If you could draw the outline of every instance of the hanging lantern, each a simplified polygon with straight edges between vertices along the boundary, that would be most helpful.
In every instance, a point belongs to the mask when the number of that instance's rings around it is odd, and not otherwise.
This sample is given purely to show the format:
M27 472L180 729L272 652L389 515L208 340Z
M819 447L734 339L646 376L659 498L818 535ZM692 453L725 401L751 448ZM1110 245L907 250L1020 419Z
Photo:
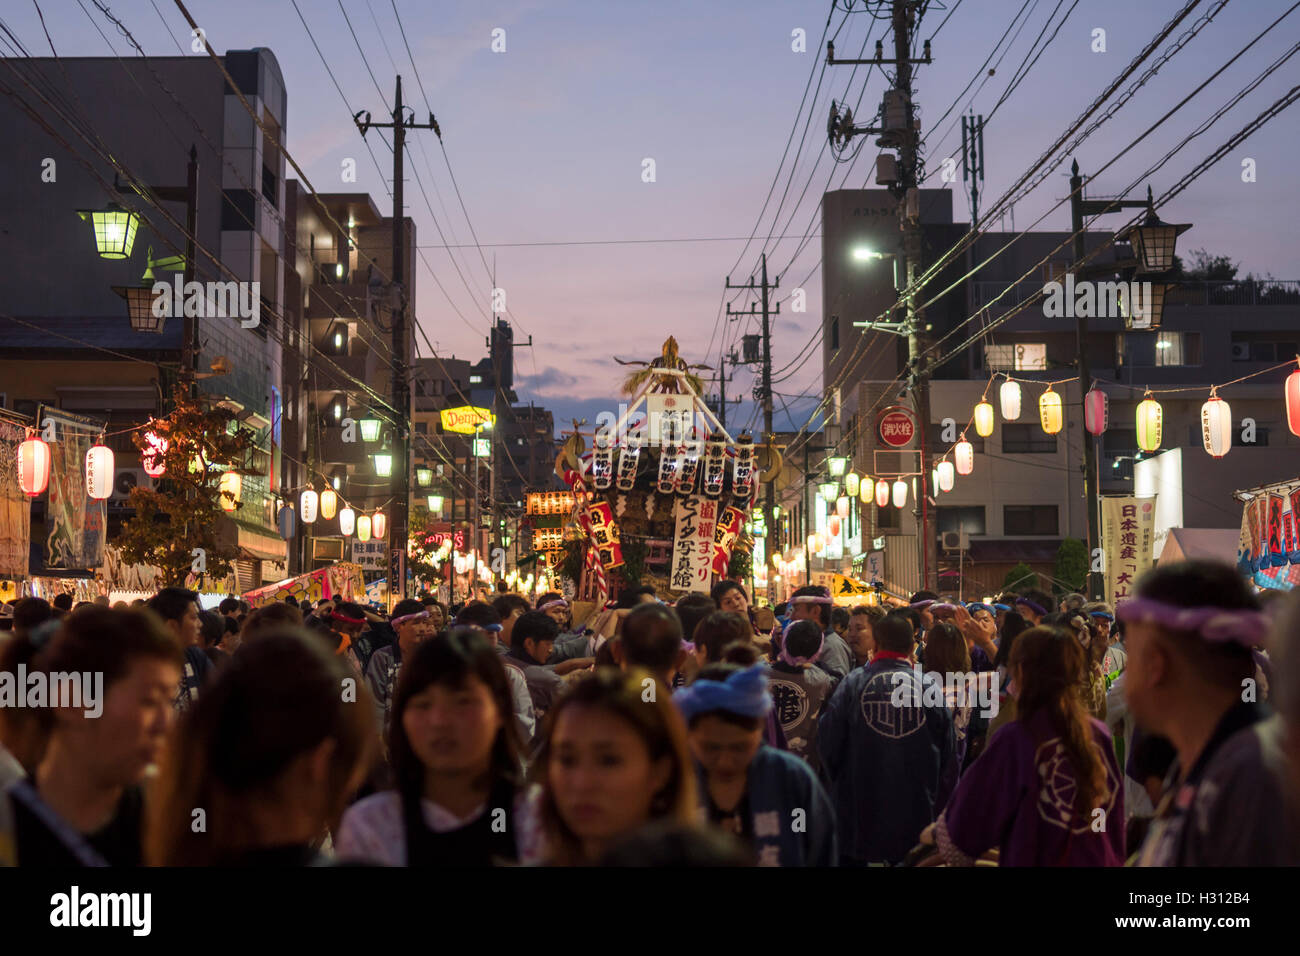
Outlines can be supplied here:
M608 435L600 434L594 440L594 446L589 467L589 474L593 487L599 490L607 490L613 482L613 451Z
M1055 393L1049 383L1045 392L1040 396L1039 405L1041 426L1045 433L1054 435L1060 432L1063 426L1063 411L1060 393Z
M390 454L375 454L373 457L376 477L390 477L392 473L393 456Z
M952 491L955 483L955 468L953 463L946 460L940 461L937 467L937 478L936 483L940 491L947 493Z
M836 502L836 514L842 518L847 518L850 510L850 499L846 496L840 496Z
M839 496L838 482L822 482L819 487L820 492L824 500L828 503L834 503Z
M963 432L960 439L953 448L956 474L965 476L971 474L973 470L973 445L966 438Z
M165 469L164 456L168 449L168 440L153 432L147 432L144 437L146 448L142 453L142 467L148 476L155 478L163 476Z
M51 460L49 445L42 439L30 436L19 445L17 453L17 461L19 484L22 491L30 497L36 497L43 493L48 486Z
M974 415L974 424L977 434L981 437L988 437L992 434L994 427L994 414L992 405L984 399L975 406Z
M820 553L825 550L826 542L825 535L820 532L813 534L812 539L813 544L812 549L815 553Z
M236 471L227 471L221 475L219 487L221 508L228 512L234 511L241 499L242 487L242 476ZM291 535L285 534L286 539Z
M314 489L308 489L303 491L300 497L300 506L303 524L313 524L317 517L318 513L319 497L317 493Z
M828 527L831 537L838 537L841 529L841 520L839 516L832 516L828 524Z
M733 460L732 492L734 497L738 499L747 499L753 492L753 482L754 448L751 437L747 432L742 434L736 439L735 454Z
M855 497L859 494L860 484L860 477L856 473L851 471L844 477L845 491L850 498Z
M1016 421L1021 415L1021 388L1018 382L1009 379L1001 385L999 393L1002 416L1005 421Z
M1093 386L1086 395L1084 401L1084 410L1085 426L1088 432L1094 435L1101 435L1108 426L1108 396L1100 388Z
M355 532L356 518L354 510L350 507L345 507L338 512L340 532L343 536L350 536Z
M1231 411L1228 403L1217 396L1216 391L1212 388L1210 397L1201 410L1203 441L1206 452L1215 458L1224 457L1231 448L1232 426Z
M292 506L286 504L281 508L277 517L277 524L282 537L286 539L292 538L295 534L296 530L296 515Z
M861 503L868 504L872 501L875 491L875 483L870 476L865 476L860 480L859 495Z
M700 460L705 448L705 442L693 439L684 442L681 447L685 455L678 469L675 487L679 494L693 494L699 469Z
M326 520L332 520L336 515L338 496L332 488L328 488L320 494L320 516Z
M427 506L430 512L440 515L444 504L444 496L440 495L427 495L426 500Z
M427 487L431 485L433 476L432 468L424 467L417 467L415 471L417 483L420 487Z
M363 442L373 442L379 439L381 424L380 420L371 418L362 419L358 422L362 435Z
M1300 437L1300 370L1292 372L1286 379L1284 393L1288 427L1292 434ZM1300 359L1296 359L1299 364Z
M890 484L886 479L881 479L876 482L876 502L877 506L882 508L888 506L890 499Z
M1149 389L1144 400L1137 406L1136 415L1136 426L1138 446L1143 452L1153 452L1159 448L1162 438L1162 406L1153 398Z
M100 500L109 498L112 493L115 468L115 460L113 450L98 442L87 451L85 464L87 494L91 499Z
M370 516L362 515L357 518L357 537L359 541L364 542L370 541L371 536L372 524Z
M618 460L616 485L619 491L630 491L634 486L642 443L640 437L630 435L623 441ZM722 478L720 475L717 479L717 494L721 494Z
M900 479L894 482L893 487L892 500L894 507L900 509L906 506L907 498L907 484L904 480Z
M377 510L372 519L372 528L373 536L377 539L382 539L386 537L387 525L387 521L386 516L382 510Z

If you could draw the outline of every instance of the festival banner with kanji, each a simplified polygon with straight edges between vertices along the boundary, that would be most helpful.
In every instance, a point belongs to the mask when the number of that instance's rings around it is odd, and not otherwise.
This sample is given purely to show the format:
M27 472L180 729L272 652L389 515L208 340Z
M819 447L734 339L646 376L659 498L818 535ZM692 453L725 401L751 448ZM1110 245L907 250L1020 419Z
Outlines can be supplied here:
M6 467L0 467L0 577L23 579L28 573L30 528L30 499L20 489L17 468L13 466L17 459L18 446L25 440L26 430L23 425L6 419L0 419L0 460Z
M608 503L603 501L590 504L585 508L590 525L591 542L597 553L601 565L606 572L623 565L620 532L614 518L612 509Z
M54 440L49 442L51 460L46 512L47 537L45 543L44 567L33 571L69 572L76 571L88 573L103 564L106 522L105 501L91 499L87 493L85 466L86 453L104 428L104 423L42 405L38 419L38 427L43 430L49 422L54 424Z
M1138 498L1137 497L1102 497L1102 537L1106 583L1106 600L1113 604L1135 595L1135 581L1153 564L1154 521L1156 496Z
M730 561L732 547L744 523L745 515L742 510L728 505L715 525L712 570L721 577L726 575Z
M698 495L690 495L678 499L675 505L676 526L674 535L670 587L678 591L709 592L711 585L711 574L714 549L714 537L717 521L718 503Z
M1252 579L1257 586L1279 590L1290 590L1300 584L1300 482L1290 481L1255 489L1245 501L1238 550L1238 568L1242 574Z

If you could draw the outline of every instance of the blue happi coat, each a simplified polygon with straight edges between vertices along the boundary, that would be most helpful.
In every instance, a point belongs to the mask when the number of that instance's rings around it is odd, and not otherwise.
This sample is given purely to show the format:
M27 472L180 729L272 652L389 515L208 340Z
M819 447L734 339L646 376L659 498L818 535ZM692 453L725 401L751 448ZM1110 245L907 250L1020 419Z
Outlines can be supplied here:
M943 799L955 779L955 741L952 717L944 703L942 692L925 694L919 681L934 682L933 675L918 676L908 661L880 658L851 672L840 684L823 709L818 732L818 748L836 812L841 862L850 865L885 862L898 863L917 842L922 830L935 819Z

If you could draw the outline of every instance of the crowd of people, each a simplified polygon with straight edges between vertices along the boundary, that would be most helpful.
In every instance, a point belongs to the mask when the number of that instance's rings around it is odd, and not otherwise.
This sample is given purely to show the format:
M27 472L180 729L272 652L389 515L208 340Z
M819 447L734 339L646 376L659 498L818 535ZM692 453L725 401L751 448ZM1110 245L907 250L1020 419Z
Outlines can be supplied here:
M248 604L233 596L204 611L195 592L169 587L134 605L23 598L0 610L0 866L283 865L935 866L1203 866L1300 864L1300 594L1261 596L1229 566L1197 561L1156 567L1119 606L1028 590L969 605L925 591L895 605L835 606L826 588L805 586L776 608L758 607L735 580L666 603L650 586L629 588L585 618L558 592L531 601L510 592L447 607L431 597L400 600L388 614L345 600ZM94 700L63 692L92 687Z

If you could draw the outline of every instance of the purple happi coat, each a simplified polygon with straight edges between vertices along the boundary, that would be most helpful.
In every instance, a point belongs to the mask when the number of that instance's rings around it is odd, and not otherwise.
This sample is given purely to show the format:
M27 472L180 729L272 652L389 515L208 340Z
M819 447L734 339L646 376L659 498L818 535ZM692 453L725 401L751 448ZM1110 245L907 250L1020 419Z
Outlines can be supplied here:
M947 863L967 866L989 849L998 848L1001 866L1118 866L1124 864L1125 819L1121 779L1109 733L1101 722L1090 718L1094 739L1104 758L1107 790L1098 805L1104 813L1081 814L1074 809L1076 780L1071 764L1045 713L1038 713L1030 722L1013 721L996 731L983 754L968 767L935 827L936 841Z

